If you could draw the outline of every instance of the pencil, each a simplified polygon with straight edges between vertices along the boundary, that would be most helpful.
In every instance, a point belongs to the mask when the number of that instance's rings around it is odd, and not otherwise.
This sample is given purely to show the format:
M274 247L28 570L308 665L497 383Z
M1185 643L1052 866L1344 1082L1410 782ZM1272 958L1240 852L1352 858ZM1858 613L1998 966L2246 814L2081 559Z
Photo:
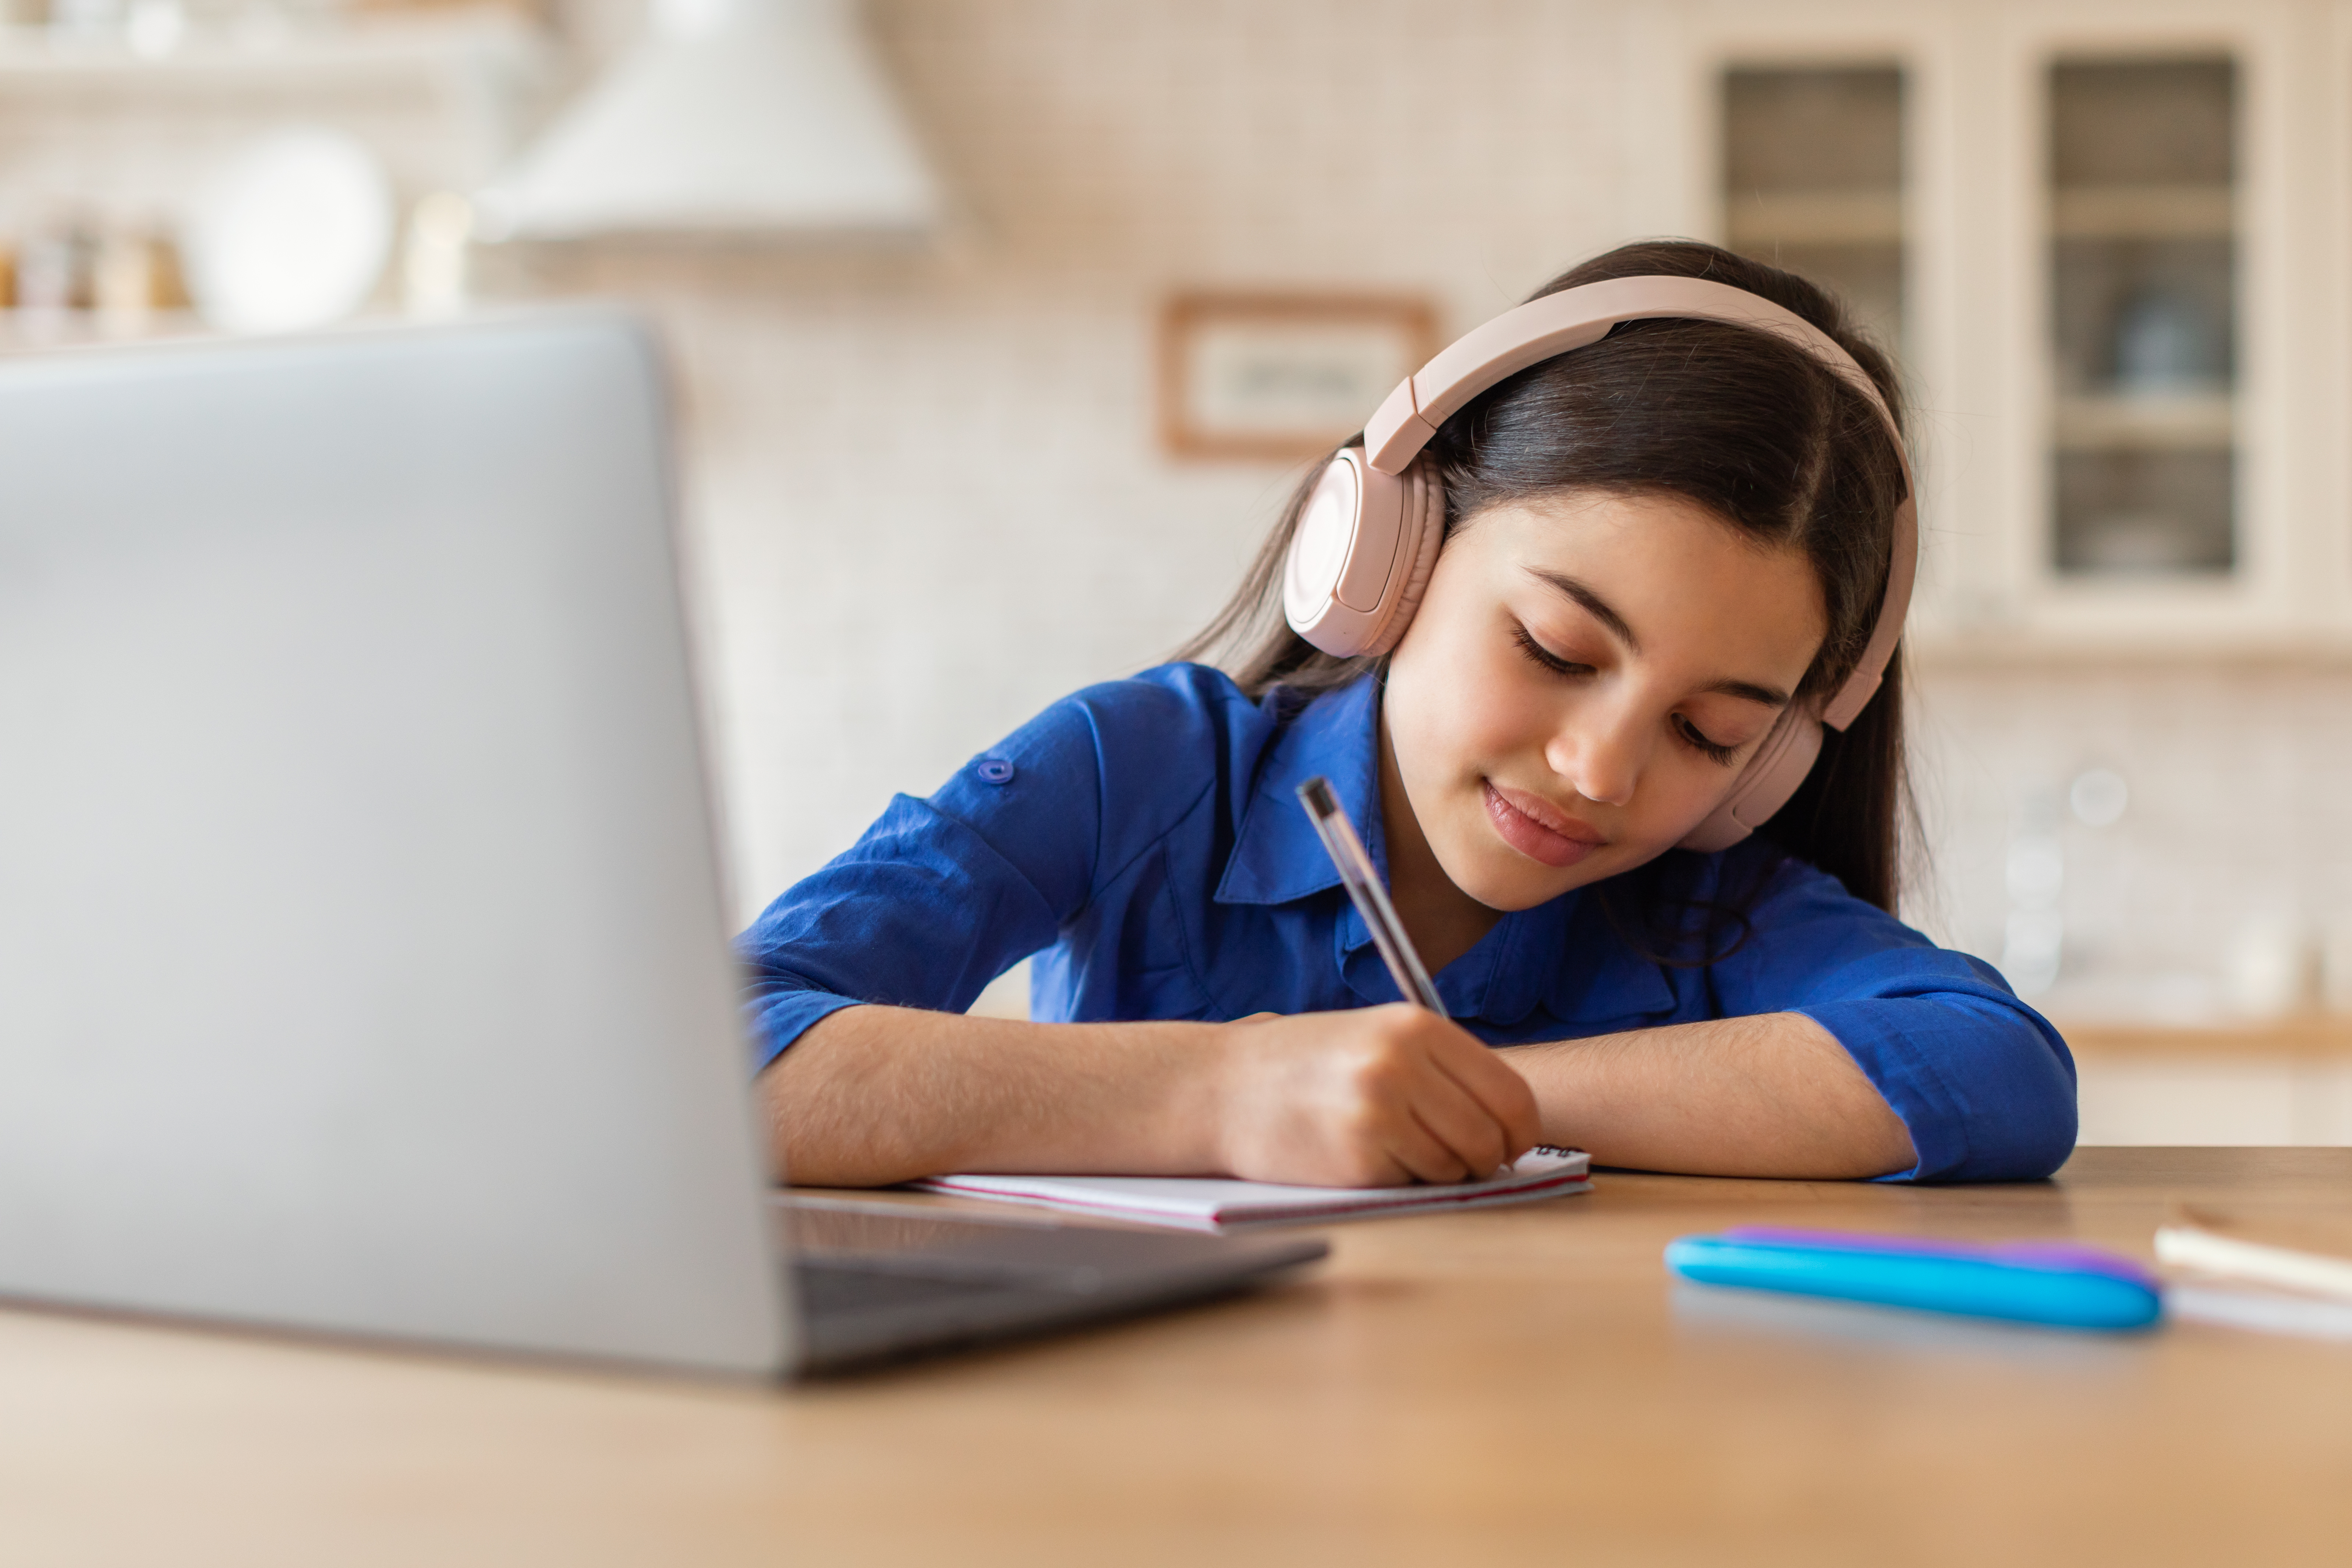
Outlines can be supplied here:
M1299 785L1296 792L1340 875L1344 886L1364 921L1399 990L1404 998L1443 1017L1449 1016L1423 964L1409 940L1360 838L1334 794L1327 778L1318 775Z

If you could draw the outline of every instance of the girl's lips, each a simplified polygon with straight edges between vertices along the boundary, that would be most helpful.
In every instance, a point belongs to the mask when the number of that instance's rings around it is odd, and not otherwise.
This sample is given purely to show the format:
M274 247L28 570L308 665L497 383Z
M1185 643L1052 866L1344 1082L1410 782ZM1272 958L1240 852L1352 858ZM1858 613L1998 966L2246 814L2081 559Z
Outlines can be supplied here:
M1489 780L1483 781L1484 801L1490 821L1507 844L1539 862L1557 868L1572 867L1605 841L1605 836L1591 826L1566 816L1546 802L1516 790L1506 791Z

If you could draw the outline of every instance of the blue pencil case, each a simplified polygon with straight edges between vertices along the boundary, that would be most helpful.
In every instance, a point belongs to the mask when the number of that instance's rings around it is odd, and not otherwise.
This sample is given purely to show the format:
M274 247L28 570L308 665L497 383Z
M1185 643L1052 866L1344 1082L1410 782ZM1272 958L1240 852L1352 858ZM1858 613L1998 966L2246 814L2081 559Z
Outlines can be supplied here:
M2025 1242L1987 1246L1864 1233L1742 1226L1714 1236L1682 1237L1668 1245L1664 1257L1668 1269L1683 1278L1707 1284L1828 1298L1942 1313L2091 1330L2134 1330L2151 1326L2162 1317L2160 1284L2154 1275L2128 1259L2071 1243Z

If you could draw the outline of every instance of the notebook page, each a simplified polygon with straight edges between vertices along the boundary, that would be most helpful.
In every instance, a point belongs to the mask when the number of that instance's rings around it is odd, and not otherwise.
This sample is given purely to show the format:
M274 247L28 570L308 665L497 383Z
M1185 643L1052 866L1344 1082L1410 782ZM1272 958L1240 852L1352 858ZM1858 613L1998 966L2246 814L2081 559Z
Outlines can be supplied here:
M1540 1148L1524 1155L1507 1176L1485 1182L1381 1187L1339 1188L1205 1178L968 1174L939 1177L912 1184L919 1190L1055 1208L1066 1212L1215 1232L1254 1226L1333 1221L1392 1215L1454 1210L1528 1201L1590 1190L1589 1158L1583 1152Z

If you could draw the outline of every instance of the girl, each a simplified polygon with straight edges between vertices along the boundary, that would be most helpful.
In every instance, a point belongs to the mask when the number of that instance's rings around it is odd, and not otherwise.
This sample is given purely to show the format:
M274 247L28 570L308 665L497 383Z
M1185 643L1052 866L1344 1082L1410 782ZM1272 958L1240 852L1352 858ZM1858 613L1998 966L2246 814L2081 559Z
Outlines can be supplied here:
M1537 298L1624 278L1705 279L1747 291L1715 319L1627 319L1598 340L1526 363L1449 413L1427 390L1509 330L1507 317L1444 355L1374 417L1375 451L1348 450L1293 500L1240 592L1183 656L1243 643L1234 674L1181 662L1057 703L924 801L899 797L856 846L778 899L745 936L773 1145L800 1183L866 1186L956 1170L1206 1174L1344 1186L1483 1177L1537 1142L1590 1149L1595 1163L1705 1175L1980 1180L2044 1176L2066 1158L2075 1132L2073 1063L2060 1037L1980 962L1937 948L1894 918L1903 733L1899 657L1887 664L1910 583L1908 495L1891 368L1823 292L1790 274L1696 243L1648 243L1617 249L1563 275ZM1293 790L1324 774L1362 833L1451 1016L1402 1004ZM1033 1023L961 1016L987 981L1034 953ZM1385 506L1404 542L1340 559L1359 509L1370 539ZM1570 312L1625 293L1621 284L1546 307ZM1373 468L1423 440L1401 480Z

